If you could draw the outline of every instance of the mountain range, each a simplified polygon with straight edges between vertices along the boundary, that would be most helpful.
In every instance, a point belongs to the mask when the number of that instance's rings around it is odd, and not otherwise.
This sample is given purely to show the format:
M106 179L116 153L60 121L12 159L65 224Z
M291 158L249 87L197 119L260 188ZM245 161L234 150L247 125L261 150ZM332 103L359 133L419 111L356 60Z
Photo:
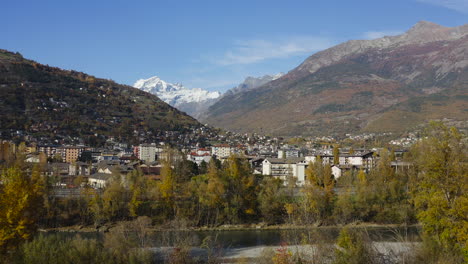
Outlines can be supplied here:
M248 77L239 85L230 89L223 94L217 91L212 92L197 88L189 89L178 83L173 84L165 81L156 76L146 79L141 79L136 81L133 86L134 87L157 96L163 101L195 118L200 119L204 118L209 107L215 103L224 96L246 91L255 88L278 78L285 74L279 73L274 75L265 75L261 77Z
M167 131L186 131L202 125L191 117L164 102L157 97L135 88L92 76L81 72L65 70L45 65L23 58L21 54L0 49L0 132L23 131L43 137L53 138L59 135L67 137L80 137L93 146L98 136L113 136L127 141L143 137L149 139Z
M418 23L406 32L397 36L387 36L372 40L351 40L312 55L297 67L281 77L253 89L249 89L243 92L225 95L208 109L206 117L203 121L216 126L239 132L257 132L278 135L339 135L356 132L402 132L413 128L432 119L447 119L468 121L468 25L450 28L423 21Z
M285 74L283 73L277 73L279 74L270 75L266 75L259 77L255 77L249 76L241 83L237 86L233 88L230 89L223 94L223 96L226 96L235 94L253 89L263 85L269 82L277 79L283 76Z
M211 92L198 88L189 89L178 83L173 84L165 81L156 76L150 78L137 80L134 84L134 87L157 96L163 101L180 110L196 118L197 118L212 104L220 97L221 93L216 91L215 92Z

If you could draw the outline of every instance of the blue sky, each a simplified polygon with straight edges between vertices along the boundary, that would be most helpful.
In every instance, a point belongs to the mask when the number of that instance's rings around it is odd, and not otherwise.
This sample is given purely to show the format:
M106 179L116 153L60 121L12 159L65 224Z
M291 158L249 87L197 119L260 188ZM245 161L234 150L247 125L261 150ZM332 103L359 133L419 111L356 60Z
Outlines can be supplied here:
M223 91L239 83L247 76L258 76L290 71L313 53L350 39L375 38L384 35L398 34L405 31L420 20L425 20L451 27L468 23L468 0L377 0L279 1L273 0L199 1L146 1L94 0L66 1L3 0L0 10L0 48L20 52L26 57L42 63L67 69L73 69L126 84L132 84L138 79L156 75L169 82L179 82L190 88L200 88Z

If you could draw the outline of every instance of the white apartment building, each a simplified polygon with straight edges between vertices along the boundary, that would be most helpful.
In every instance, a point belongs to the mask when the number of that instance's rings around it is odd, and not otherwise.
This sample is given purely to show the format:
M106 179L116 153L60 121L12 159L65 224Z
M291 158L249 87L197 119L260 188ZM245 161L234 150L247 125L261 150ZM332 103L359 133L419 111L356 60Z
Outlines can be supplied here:
M160 153L164 150L154 143L151 144L142 144L139 146L138 153L138 158L146 163L151 163L155 161Z
M212 147L212 155L214 155L218 158L226 158L230 156L232 151L232 147L226 144L220 144Z
M301 186L305 184L305 169L308 163L302 158L277 159L273 158L266 158L262 164L262 171L263 175L268 175L283 180L283 183L286 185L290 177L296 177L296 185Z

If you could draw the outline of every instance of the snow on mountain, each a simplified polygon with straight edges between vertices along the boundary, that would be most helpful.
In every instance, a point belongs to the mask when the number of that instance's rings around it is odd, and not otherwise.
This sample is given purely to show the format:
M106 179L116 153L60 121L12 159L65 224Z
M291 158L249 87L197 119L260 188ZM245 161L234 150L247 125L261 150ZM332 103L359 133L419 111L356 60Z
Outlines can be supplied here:
M208 100L212 100L218 98L221 94L218 92L211 92L198 88L189 89L178 83L173 84L166 82L155 76L148 79L141 79L135 82L134 87L158 96L162 100L167 103L177 108L182 104L189 103L200 103Z
M222 97L219 91L211 92L198 88L189 89L178 83L168 83L156 76L147 79L140 79L134 83L134 87L158 96L162 100L167 103L188 114L197 119L203 119L209 107L218 101ZM260 77L248 77L239 85L227 91L224 95L237 93L253 89L283 76L285 73L279 73L274 75L267 75Z

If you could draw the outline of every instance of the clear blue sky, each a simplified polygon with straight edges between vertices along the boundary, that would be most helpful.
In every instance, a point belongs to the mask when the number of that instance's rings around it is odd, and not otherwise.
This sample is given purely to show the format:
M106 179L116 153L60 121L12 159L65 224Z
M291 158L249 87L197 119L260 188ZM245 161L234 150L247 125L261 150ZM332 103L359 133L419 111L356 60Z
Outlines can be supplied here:
M420 20L425 20L451 27L468 23L468 0L378 0L278 1L272 0L198 1L151 1L87 0L71 1L3 0L0 9L0 48L20 52L26 57L42 63L68 69L73 69L126 84L132 84L138 79L156 75L169 82L179 82L190 88L198 87L210 90L225 90L236 85L247 76L256 76L290 71L310 55L320 50L350 39L374 38L383 34L395 34L405 31Z

